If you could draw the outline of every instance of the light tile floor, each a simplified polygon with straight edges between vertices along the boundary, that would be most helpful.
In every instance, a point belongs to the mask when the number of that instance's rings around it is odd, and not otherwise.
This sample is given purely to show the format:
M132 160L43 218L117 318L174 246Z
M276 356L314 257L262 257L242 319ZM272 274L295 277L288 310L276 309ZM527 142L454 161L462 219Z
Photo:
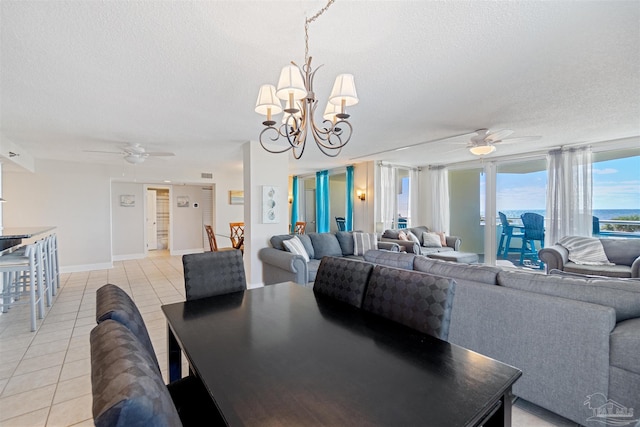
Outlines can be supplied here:
M14 307L0 317L0 427L73 426L93 426L91 410L92 400L91 391L89 333L95 325L95 290L106 283L113 283L125 289L133 298L144 318L166 380L166 325L160 305L184 300L184 287L181 257L168 255L165 251L157 251L146 259L116 262L113 269L66 274L61 276L61 287L51 307L47 309L44 319L38 321L37 332L29 332L28 306ZM567 426L574 425L559 417L525 402L517 402L513 411L513 425L517 427ZM184 372L188 372L185 362Z

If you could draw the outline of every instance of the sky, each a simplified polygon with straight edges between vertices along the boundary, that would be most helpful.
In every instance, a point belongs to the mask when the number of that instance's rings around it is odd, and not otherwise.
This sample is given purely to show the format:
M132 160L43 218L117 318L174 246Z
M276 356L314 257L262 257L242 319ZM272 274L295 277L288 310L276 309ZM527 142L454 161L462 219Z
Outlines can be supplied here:
M640 156L594 163L592 171L593 189L593 196L592 209L640 209ZM499 210L544 210L546 206L546 189L547 171L525 174L499 174L497 181L497 205Z

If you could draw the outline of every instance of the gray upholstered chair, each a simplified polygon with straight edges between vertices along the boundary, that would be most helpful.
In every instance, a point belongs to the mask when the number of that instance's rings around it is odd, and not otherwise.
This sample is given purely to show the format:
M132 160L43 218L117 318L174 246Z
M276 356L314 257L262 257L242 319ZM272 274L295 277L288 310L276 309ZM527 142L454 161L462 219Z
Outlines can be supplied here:
M159 373L161 372L149 334L143 319L135 303L125 291L119 287L113 284L105 284L96 291L96 322L99 324L104 321L109 319L114 320L124 325L138 338L142 345L150 355Z
M374 267L373 264L346 258L324 256L321 261L317 273L313 287L314 292L324 294L357 307L361 308L368 280Z
M184 273L186 296L186 301L197 299L234 292L246 290L246 279L241 250L219 252L208 252L197 254L189 254L182 257Z
M363 309L405 325L421 332L434 336L447 341L456 282L453 279L435 276L426 273L376 265L371 274L363 304Z
M93 402L92 409L95 426L100 427L135 425L164 426L181 426L182 422L168 390L155 366L155 362L133 332L124 325L114 320L105 320L97 325L90 333L91 363L91 375Z

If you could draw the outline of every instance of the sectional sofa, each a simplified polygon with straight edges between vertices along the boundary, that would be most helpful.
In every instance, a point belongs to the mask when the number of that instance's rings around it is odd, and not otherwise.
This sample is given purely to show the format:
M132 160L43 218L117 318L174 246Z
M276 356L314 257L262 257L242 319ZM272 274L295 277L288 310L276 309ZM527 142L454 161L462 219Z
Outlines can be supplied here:
M272 236L270 240L271 247L261 248L258 253L258 258L263 262L263 284L268 285L288 281L292 281L302 285L306 285L315 280L316 274L323 256L345 257L362 260L363 255L354 255L354 240L352 231L339 231L335 233L310 233L298 235L309 257L308 261L302 256L288 252L282 242L295 237L289 234ZM385 242L377 241L378 249L389 251L400 251L400 246L393 242Z
M640 281L609 278L588 278L557 274L548 275L514 270L504 270L497 267L446 262L412 254L370 250L364 255L365 261L392 267L416 270L455 280L455 291L447 340L521 369L524 374L512 388L515 395L583 425L604 425L605 418L597 416L598 412L609 407L636 411L631 418L610 417L607 421L612 425L633 419L636 424L640 413Z

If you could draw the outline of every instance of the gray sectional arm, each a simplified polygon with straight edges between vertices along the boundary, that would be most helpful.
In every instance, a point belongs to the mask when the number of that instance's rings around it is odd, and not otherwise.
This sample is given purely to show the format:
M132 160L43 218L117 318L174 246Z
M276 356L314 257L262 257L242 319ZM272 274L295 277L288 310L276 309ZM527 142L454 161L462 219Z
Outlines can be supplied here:
M303 257L299 255L295 255L287 251L280 250L269 247L259 249L258 257L263 263L263 280L265 285L273 284L288 281L292 281L302 285L307 284L308 274L308 268L307 263Z
M549 247L542 248L538 253L540 260L545 263L547 267L547 271L551 271L553 269L564 270L564 266L568 261L568 250L562 246L557 244ZM638 267L640 268L640 262Z
M632 264L631 269L631 277L634 278L640 278L640 256L638 256L634 261Z
M378 249L385 250L393 252L400 252L400 245L394 242L382 241L378 241Z
M459 250L461 243L461 238L460 238L456 236L445 236L446 240L446 246L451 247L456 251L460 251Z

